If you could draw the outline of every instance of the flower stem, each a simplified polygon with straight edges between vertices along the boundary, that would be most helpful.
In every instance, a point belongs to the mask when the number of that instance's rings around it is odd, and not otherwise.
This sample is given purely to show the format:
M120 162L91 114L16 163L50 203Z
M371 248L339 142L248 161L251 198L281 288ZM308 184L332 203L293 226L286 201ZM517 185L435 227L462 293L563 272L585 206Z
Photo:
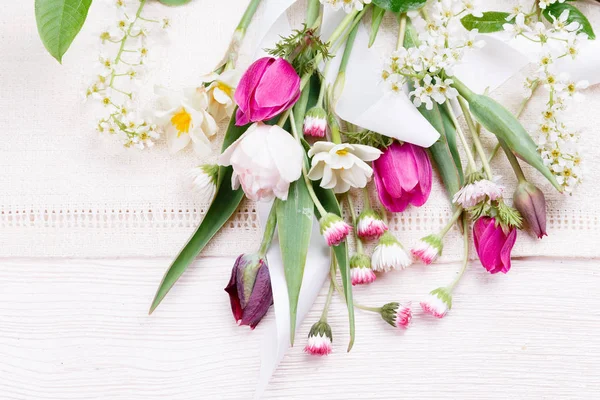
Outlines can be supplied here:
M357 24L350 32L346 41L346 45L344 51L341 63L339 69L339 74L345 73L348 63L351 54L353 49L358 30L359 26Z
M517 178L519 183L526 181L523 171L516 157L509 147L507 146L505 142L502 141L498 143L502 148Z
M235 31L240 33L245 34L245 33L251 22L253 17L256 12L261 0L251 0L242 17Z
M327 212L315 193L312 183L308 176L306 162L303 161L302 166L302 174L309 193L322 218ZM288 113L290 119L291 125L292 133L298 142L299 145L302 146L302 144L296 128L296 122L293 113Z
M368 188L368 186L366 186L361 190L363 190L363 194L365 206L365 209L372 209L370 198L370 194Z
M266 223L262 241L258 253L259 257L263 258L266 254L272 242L277 222L276 207L277 209L277 199L273 204L271 209Z
M458 220L463 213L463 208L458 206L455 212L444 228L440 231L439 235L442 239L447 234L452 227Z
M362 254L364 253L363 244L357 233L357 218L353 202L349 193L347 193L346 198L350 212L352 221L353 228L353 232L356 244L356 250L358 254Z
M406 32L407 22L407 17L406 13L402 13L400 17L399 24L399 29L397 42L396 46L396 50L398 50L404 46L404 40Z
M469 252L470 246L469 237L468 222L466 216L463 219L463 228L464 250L464 255L463 264L461 269L458 275L448 287L449 292L453 290L463 276L468 266L469 262Z
M465 117L466 122L469 129L477 152L482 162L483 168L489 180L493 179L491 168L488 162L488 159L479 137L477 134L477 129L471 115L469 107L467 101L463 97L459 96L458 100L461 108Z
M354 302L353 304L355 308L358 308L365 311L373 312L379 314L381 314L382 308L380 307L370 307L361 305ZM331 279L332 286L333 285L340 296L344 299L345 299L345 295L343 290L339 285L333 276Z
M334 284L332 280L329 287L327 298L322 313L320 320L320 322L327 322L327 318L328 312L330 306L334 291Z
M135 15L135 19L130 24L121 41L121 44L114 62L116 66L120 62L125 49L126 42L130 38L132 29L136 23L140 18L142 12L147 0L140 0L140 3ZM111 74L111 78L108 86L114 89L113 85L116 73L114 67Z
M320 10L320 4L319 0L308 0L306 15L306 25L310 27L311 27L316 23L319 18Z
M468 171L476 171L477 167L473 155L470 150L469 145L464 134L455 114L449 102L446 102L445 105L449 115L455 127L460 140L464 148L467 157L468 163Z

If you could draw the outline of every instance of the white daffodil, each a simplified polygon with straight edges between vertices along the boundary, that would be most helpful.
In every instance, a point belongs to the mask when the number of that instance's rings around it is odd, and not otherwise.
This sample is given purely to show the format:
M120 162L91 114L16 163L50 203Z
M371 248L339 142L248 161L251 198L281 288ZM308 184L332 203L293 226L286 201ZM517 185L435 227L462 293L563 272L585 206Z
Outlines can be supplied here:
M364 188L374 172L366 162L373 161L379 158L381 151L373 147L359 144L337 144L329 142L320 141L315 143L308 153L309 157L312 157L312 167L309 173L310 180L317 180L321 179L321 187L328 189L333 189L335 193L343 193L348 191L351 187L358 188Z
M212 115L217 122L219 122L226 118L231 116L235 107L234 94L240 79L240 74L235 70L227 70L220 74L212 73L201 78L203 82L211 84L207 87L207 92L209 100L208 112Z
M214 118L207 112L208 102L208 97L205 87L187 89L180 91L171 91L161 88L156 89L156 94L158 94L165 110L156 114L157 122L165 132L168 146L171 153L175 153L184 148L191 142L196 153L202 156L210 155L211 147L209 139L217 133L218 128Z

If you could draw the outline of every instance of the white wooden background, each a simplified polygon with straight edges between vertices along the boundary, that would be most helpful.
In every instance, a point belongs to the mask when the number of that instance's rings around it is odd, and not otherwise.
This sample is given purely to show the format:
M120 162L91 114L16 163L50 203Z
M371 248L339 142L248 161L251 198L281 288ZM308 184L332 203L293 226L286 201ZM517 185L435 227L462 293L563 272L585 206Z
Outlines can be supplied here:
M230 313L228 295L222 290L228 280L232 259L208 258L196 262L152 317L147 315L148 306L169 259L133 259L91 260L61 259L0 259L0 400L56 400L79 399L142 400L251 399L258 373L261 324L255 331L236 326ZM297 338L297 346L290 350L273 379L264 398L269 399L597 399L600 392L600 303L598 261L530 259L515 261L513 269L507 276L491 276L474 262L455 294L454 310L442 321L418 315L410 329L401 334L371 314L357 313L357 342L351 354L344 352L348 340L345 309L336 297L330 318L334 331L334 354L324 358L312 358L301 352L310 325L317 319L326 293L322 293ZM456 272L458 265L437 265L430 267L415 266L403 272L388 274L371 286L356 289L357 302L376 304L394 300L415 300L435 287L446 283Z

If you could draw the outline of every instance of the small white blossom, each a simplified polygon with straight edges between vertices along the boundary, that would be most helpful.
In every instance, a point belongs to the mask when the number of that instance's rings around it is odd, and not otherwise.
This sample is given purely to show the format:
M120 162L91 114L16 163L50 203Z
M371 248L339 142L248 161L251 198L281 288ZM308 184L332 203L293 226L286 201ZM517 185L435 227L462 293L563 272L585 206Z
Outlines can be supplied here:
M320 0L321 4L328 6L335 10L343 9L345 12L349 13L354 10L360 11L363 10L365 4L370 4L372 0Z

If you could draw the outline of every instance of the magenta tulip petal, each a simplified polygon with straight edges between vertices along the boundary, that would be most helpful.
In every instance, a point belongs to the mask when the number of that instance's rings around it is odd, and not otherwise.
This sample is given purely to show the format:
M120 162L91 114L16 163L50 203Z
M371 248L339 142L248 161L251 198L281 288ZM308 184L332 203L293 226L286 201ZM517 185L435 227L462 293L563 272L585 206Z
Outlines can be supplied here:
M237 104L244 112L248 111L251 99L253 99L256 88L259 84L265 72L270 65L274 63L275 59L267 57L264 57L254 62L243 75L239 83L234 96Z
M250 120L247 114L245 114L239 107L236 113L236 126L242 126L246 125L250 123Z
M300 84L300 78L290 63L283 59L277 59L265 72L256 88L255 95L256 102L259 107L276 107L287 103L299 92Z
M482 217L475 222L473 229L474 241L476 249L482 265L492 274L500 272L507 273L511 267L511 252L517 237L517 232L513 227L507 236L501 226L496 226L496 219L488 217Z
M503 268L500 272L506 273L510 270L511 266L511 252L513 247L516 242L517 236L517 230L512 228L502 249L501 253L501 257Z
M406 143L402 144L395 142L385 150L381 157L373 162L374 175L380 200L387 209L393 212L403 212L409 204L419 207L425 204L431 194L432 180L432 167L426 150L418 146Z

